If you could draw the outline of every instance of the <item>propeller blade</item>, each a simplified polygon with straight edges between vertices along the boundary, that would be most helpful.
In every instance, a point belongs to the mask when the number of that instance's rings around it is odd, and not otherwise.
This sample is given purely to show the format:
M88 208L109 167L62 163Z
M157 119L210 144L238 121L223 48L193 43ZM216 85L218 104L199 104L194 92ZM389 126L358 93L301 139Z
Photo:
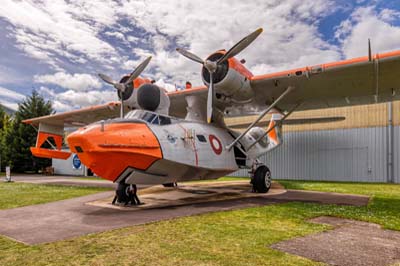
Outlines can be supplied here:
M182 48L176 48L176 51L180 53L182 55L192 60L201 64L203 64L203 60L201 58L194 54Z
M116 83L115 80L114 82L112 78L104 74L100 73L97 75L105 82L112 85L116 84Z
M218 64L221 63L230 58L233 57L238 54L254 41L262 32L264 30L261 28L257 29L257 30L245 37L233 46L229 51L225 53L223 57L222 57L218 60Z
M213 72L210 72L210 82L208 90L207 103L207 123L211 123L213 108L214 91L213 76Z
M146 60L141 63L131 74L128 80L124 83L125 85L130 83L140 75L147 66L152 58L152 56L149 56Z
M120 110L120 118L123 119L124 117L124 109L123 100L122 93L121 91L121 96L120 105L121 103Z

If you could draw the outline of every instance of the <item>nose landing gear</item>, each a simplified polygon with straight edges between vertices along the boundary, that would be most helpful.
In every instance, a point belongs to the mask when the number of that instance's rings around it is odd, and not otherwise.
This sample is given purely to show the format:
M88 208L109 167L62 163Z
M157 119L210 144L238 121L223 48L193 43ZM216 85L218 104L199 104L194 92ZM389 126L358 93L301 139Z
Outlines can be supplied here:
M123 182L119 182L118 185L115 196L112 202L113 206L117 203L128 205L129 203L132 205L140 205L142 204L139 199L137 195L137 187L134 183L130 185Z
M251 181L252 186L253 184L253 192L260 193L267 193L271 187L272 184L271 173L268 167L264 165L260 164L259 166L258 164L252 174Z

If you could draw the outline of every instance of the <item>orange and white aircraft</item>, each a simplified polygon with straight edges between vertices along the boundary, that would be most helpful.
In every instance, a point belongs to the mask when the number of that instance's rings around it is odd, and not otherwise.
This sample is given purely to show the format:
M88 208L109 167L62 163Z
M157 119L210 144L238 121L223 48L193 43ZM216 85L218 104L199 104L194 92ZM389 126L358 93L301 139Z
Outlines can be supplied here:
M169 93L154 84L150 80L138 77L152 58L147 58L137 69L117 82L105 75L99 74L102 79L116 88L121 102L115 102L74 111L30 119L23 122L39 127L36 147L30 148L34 156L66 159L72 154L61 150L65 127L81 127L66 138L71 152L77 154L82 163L92 170L96 175L117 183L116 200L121 203L139 203L136 194L136 184L163 184L170 185L180 181L200 179L214 179L242 168L251 169L251 182L255 192L266 193L271 185L271 173L267 166L260 164L257 158L282 144L281 126L292 111L382 102L400 98L400 50L386 53L372 55L370 48L367 56L343 61L311 66L275 73L255 76L240 62L234 57L255 40L263 29L258 29L240 41L228 51L218 50L204 60L186 50L178 48L178 52L190 59L203 65L201 73L205 86ZM245 115L259 114L258 118L241 133L224 124L224 117ZM260 125L261 119L270 111L275 112L268 125ZM53 138L56 145L52 150L41 147L49 138Z

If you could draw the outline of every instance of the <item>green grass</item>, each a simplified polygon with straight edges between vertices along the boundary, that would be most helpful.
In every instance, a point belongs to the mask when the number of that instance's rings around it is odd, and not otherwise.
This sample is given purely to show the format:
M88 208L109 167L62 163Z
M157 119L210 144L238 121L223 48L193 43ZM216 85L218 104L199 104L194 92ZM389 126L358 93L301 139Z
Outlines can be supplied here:
M283 181L285 187L372 195L373 197L368 207L360 207L325 205L305 203L293 203L279 204L233 211L221 212L188 217L120 229L42 245L28 246L0 237L0 264L5 265L164 265L321 265L309 260L271 249L269 245L283 240L318 232L329 229L329 226L309 223L307 219L323 215L330 215L376 222L381 224L388 228L400 230L400 185L395 185Z
M76 197L87 195L103 191L110 190L106 188L83 187L71 186L40 185L35 184L21 183L11 182L13 183L0 182L0 209L12 208L44 203Z
M311 190L328 192L343 193L367 195L371 197L369 205L365 207L340 207L334 206L330 209L331 213L328 213L331 215L356 219L373 222L381 224L386 228L391 229L400 230L400 184L372 183L335 182L307 181L292 181L280 180L279 182L288 189Z

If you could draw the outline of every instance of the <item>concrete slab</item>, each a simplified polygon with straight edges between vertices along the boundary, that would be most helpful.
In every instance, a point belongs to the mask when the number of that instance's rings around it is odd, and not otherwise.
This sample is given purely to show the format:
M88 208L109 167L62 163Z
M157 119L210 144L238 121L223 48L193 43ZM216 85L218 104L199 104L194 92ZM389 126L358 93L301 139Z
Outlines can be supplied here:
M62 240L78 236L129 226L186 216L219 211L224 211L294 201L300 201L320 203L357 204L368 204L368 197L330 193L318 193L303 191L290 191L283 193L282 188L272 188L268 194L249 194L251 188L247 181L242 182L202 183L188 185L175 191L165 188L164 198L160 192L161 188L154 187L139 191L143 200L146 198L147 206L125 208L97 205L92 202L104 202L104 199L110 200L114 196L114 191L104 192L87 196L55 202L0 211L0 234L27 244L37 244ZM238 197L241 193L243 193L243 197ZM277 189L281 193L275 193ZM171 196L174 200L167 197Z
M113 197L103 199L86 203L89 205L123 210L136 211L146 209L150 209L166 207L173 207L193 204L205 202L214 202L223 200L254 197L259 197L261 194L253 193L248 181L231 181L227 182L210 182L206 183L202 182L196 183L180 183L178 187L174 188L165 188L161 186L157 186L139 191L140 199L145 204L137 206L120 206L111 204ZM272 187L268 193L268 196L278 195L287 192L279 183L273 183Z
M380 226L376 224L332 217L323 216L311 220L311 222L333 225L335 229L320 233L285 241L272 245L272 248L311 259L315 261L327 263L329 265L352 266L371 266L390 265L400 262L400 232L388 230L383 230Z

